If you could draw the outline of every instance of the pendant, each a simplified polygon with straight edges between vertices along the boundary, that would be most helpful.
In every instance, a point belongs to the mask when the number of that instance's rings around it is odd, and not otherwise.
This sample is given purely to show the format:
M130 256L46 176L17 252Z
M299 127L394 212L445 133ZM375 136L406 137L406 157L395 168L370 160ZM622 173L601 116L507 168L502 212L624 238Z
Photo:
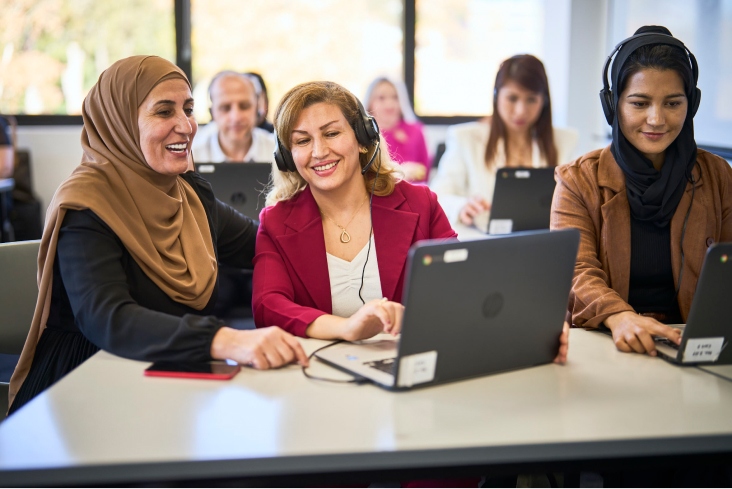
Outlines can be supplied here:
M340 236L340 241L343 243L348 243L351 241L351 237L349 233L347 232L345 228L342 228L342 232Z

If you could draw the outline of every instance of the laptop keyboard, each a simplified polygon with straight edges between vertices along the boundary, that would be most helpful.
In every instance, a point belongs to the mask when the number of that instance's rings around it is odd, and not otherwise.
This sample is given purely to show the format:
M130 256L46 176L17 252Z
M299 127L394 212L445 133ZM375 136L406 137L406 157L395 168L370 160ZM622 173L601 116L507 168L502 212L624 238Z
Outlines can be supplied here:
M665 338L656 338L655 340L656 342L672 348L676 350L680 349L679 348L679 345Z
M388 359L366 362L363 364L376 369L391 375L394 375L394 369L396 364L395 362L395 358L388 358Z

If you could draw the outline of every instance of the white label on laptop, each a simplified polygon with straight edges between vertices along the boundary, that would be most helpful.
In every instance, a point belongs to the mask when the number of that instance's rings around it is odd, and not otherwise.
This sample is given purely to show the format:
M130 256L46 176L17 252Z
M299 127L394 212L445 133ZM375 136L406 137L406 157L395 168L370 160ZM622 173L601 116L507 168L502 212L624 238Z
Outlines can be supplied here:
M212 173L216 170L214 165L200 165L198 168L198 172L199 174L204 173Z
M512 232L513 220L511 219L494 219L490 221L489 230L489 234L509 234Z
M683 356L682 363L701 362L715 362L718 358L722 350L724 342L724 337L712 337L710 338L694 338L687 341Z
M415 385L432 381L435 375L437 356L437 350L405 356L401 358L399 368L399 377L397 386L402 387L410 387Z
M443 254L443 259L445 263L450 263L466 261L468 258L468 249L463 248L461 249L453 249L445 251L444 256Z
M515 177L518 178L530 178L530 171L528 170L519 170L515 172Z

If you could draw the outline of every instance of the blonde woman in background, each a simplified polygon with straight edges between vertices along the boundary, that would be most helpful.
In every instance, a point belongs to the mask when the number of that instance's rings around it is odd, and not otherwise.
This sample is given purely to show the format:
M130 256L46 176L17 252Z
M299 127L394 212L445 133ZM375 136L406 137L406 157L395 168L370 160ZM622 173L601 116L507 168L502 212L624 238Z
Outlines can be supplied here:
M403 82L386 77L378 77L369 86L366 93L365 104L367 111L375 117L383 137L388 146L391 159L400 164L406 179L411 182L427 182L431 163L426 144L422 125L417 119L411 106L406 89Z

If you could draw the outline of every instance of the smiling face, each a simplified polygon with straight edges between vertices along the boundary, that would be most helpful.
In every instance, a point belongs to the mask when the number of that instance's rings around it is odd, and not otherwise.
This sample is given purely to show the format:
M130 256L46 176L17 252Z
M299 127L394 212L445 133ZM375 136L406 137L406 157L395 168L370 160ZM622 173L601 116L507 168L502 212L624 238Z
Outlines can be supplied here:
M663 164L666 150L682 130L688 108L688 103L682 79L675 70L642 69L629 77L627 84L618 101L618 115L619 127L627 140L653 163L654 167L659 170Z
M140 137L140 147L147 163L156 172L167 175L178 175L188 170L190 161L191 144L198 127L193 115L193 98L188 84L183 79L171 79L162 82L155 86L138 108L138 125Z
M376 119L379 126L384 129L389 129L397 124L402 117L401 109L396 89L389 81L382 81L375 86L372 92L369 111L373 114Z
M242 76L234 75L226 75L216 80L215 85L211 87L211 97L212 103L211 114L219 129L219 136L227 146L236 144L251 137L252 128L256 126L258 113L258 103L255 89L251 81Z
M328 192L359 186L364 189L359 158L359 146L354 132L339 107L332 104L321 102L310 106L302 110L293 127L290 140L291 152L298 172L309 185L314 192Z
M544 96L540 94L527 89L513 80L509 80L499 89L497 99L497 111L501 119L504 123L508 131L514 133L524 133L531 130L540 117L544 103Z

